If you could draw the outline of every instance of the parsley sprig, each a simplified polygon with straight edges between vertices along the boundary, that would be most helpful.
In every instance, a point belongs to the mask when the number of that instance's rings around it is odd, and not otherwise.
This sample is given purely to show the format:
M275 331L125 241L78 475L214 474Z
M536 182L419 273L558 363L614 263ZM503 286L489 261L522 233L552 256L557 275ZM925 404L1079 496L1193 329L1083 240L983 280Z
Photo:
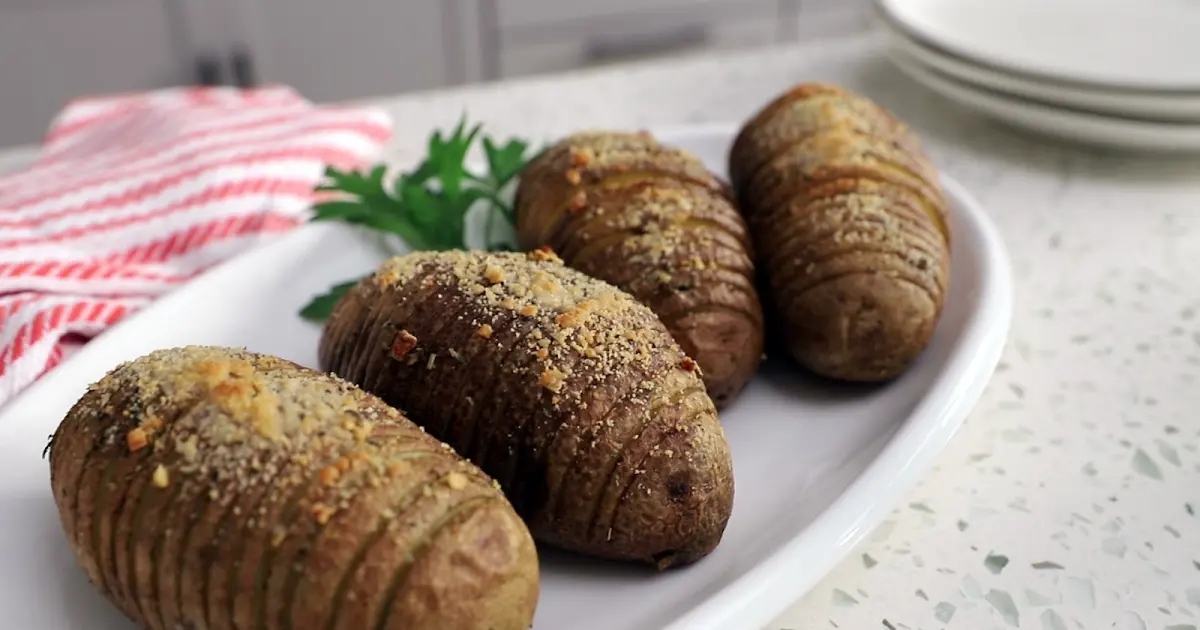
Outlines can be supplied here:
M342 221L398 236L413 250L467 249L465 230L468 212L480 202L486 203L485 246L490 250L511 250L515 244L509 239L495 236L495 220L500 219L511 227L515 225L513 208L503 195L505 189L524 168L531 158L527 141L511 137L501 143L481 133L482 125L468 127L464 116L447 138L438 130L429 137L426 157L413 170L401 173L388 183L386 176L386 166L377 165L367 173L326 169L326 181L317 187L317 191L337 193L337 198L315 205L313 221ZM299 314L306 319L319 322L328 318L335 304L357 281L336 284L327 292L314 298ZM481 145L488 171L478 175L467 168L466 159L478 139Z

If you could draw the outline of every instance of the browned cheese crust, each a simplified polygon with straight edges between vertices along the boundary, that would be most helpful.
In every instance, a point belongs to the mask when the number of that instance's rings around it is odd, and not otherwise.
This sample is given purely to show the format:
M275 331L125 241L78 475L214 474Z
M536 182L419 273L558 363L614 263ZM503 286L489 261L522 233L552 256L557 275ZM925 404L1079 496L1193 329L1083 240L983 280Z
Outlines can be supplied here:
M51 483L66 536L87 576L117 607L142 626L158 630L242 628L312 630L382 628L397 630L524 630L531 624L538 593L538 564L532 537L490 478L376 398L347 383L273 357L220 348L190 347L155 352L116 368L88 390L55 431L50 449Z
M699 364L708 392L719 408L734 399L757 370L763 350L763 313L754 282L753 254L745 223L731 201L727 187L710 173L698 159L684 151L661 145L648 134L590 131L568 136L529 164L523 174L516 195L517 232L522 246L529 250L548 245L572 267L623 289L654 310L686 353Z
M495 477L538 540L560 547L600 557L653 563L663 568L696 560L717 547L732 507L733 483L730 453L714 409L694 366L651 311L617 288L564 266L556 256L539 250L528 254L486 254L475 252L416 253L390 260L338 302L319 347L322 365L405 410L409 416Z
M875 103L832 85L801 84L768 104L743 127L730 152L730 176L756 244L759 268L769 285L768 303L773 326L778 326L791 354L802 364L820 375L843 380L869 382L887 381L901 374L929 343L941 314L950 277L950 239L946 221L947 203L936 172L913 132Z

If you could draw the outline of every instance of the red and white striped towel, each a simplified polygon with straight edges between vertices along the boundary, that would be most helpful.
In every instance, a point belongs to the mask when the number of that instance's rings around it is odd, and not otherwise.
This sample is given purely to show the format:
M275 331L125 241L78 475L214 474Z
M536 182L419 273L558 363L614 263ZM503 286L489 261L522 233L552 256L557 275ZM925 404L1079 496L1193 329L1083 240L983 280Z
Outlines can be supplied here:
M61 360L65 342L91 337L208 268L302 222L325 166L357 167L375 158L392 133L390 121L382 112L366 109L316 107L288 88L274 87L261 89L189 88L80 100L69 105L53 123L35 163L19 172L0 175L0 405Z

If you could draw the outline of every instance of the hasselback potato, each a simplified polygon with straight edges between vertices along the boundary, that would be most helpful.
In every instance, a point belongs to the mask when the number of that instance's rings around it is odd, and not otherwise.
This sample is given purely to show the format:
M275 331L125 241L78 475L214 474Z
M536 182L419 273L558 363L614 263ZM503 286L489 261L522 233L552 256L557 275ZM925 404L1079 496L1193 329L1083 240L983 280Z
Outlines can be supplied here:
M754 374L761 360L763 345L763 314L754 283L753 254L745 223L734 206L727 186L710 173L698 159L683 150L662 145L649 134L593 131L570 135L533 160L522 174L515 201L518 237L523 248L551 247L569 266L616 285L652 308L686 353L699 364L708 392L719 408L734 398Z
M815 372L833 378L865 382L889 380L901 374L929 343L941 314L949 281L950 238L946 220L947 203L935 171L915 134L874 102L829 84L801 84L771 102L743 126L730 152L730 176L757 247L758 265L769 286L768 309L793 357Z
M74 405L54 434L50 447L51 483L64 530L78 560L92 582L131 619L155 630L252 628L271 630L387 628L397 630L524 630L531 624L538 593L537 557L530 534L490 479L376 398L344 382L273 357L214 347L190 347L155 352L115 368Z
M649 309L615 287L566 267L553 254L540 250L525 254L487 254L476 252L419 252L391 259L340 299L326 325L319 351L322 366L381 396L497 479L537 540L599 557L653 563L661 568L693 561L709 553L719 542L731 510L733 485L730 453L712 403L694 366Z

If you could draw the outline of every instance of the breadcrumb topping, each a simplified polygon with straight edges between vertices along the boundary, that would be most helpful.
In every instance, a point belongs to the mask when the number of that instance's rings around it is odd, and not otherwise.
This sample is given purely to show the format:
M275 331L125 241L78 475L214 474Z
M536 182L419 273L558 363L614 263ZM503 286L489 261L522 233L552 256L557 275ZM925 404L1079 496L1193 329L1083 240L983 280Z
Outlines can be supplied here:
M169 486L169 474L166 468L160 463L155 469L152 475L152 482L154 486L161 489Z
M478 470L374 397L333 376L313 372L277 358L237 350L209 347L189 347L158 351L119 366L91 387L99 392L100 405L86 410L93 418L121 428L121 433L103 433L100 438L113 443L122 435L125 448L132 454L153 446L155 459L149 482L155 487L204 496L212 501L231 502L247 490L269 484L282 494L307 485L321 488L320 499L307 504L313 518L322 525L360 496L382 486L384 481L422 473L404 459L414 454L437 457L450 470L448 483L438 492L497 491Z
M663 144L648 134L591 129L564 137L530 165L518 196L518 231L524 243L554 245L568 264L592 276L612 282L658 312L682 347L699 360L710 391L719 399L740 389L753 372L761 346L762 310L755 287L754 258L747 225L734 204L730 186L715 176L695 154ZM747 341L730 353L716 347L713 335ZM581 170L579 185L568 185L560 179L568 170ZM576 165L574 156L586 153L590 158L585 166Z
M539 382L542 386L551 391L557 393L562 389L565 378L565 374L557 369L551 368L547 368L542 373Z
M386 261L373 281L383 290L404 285L415 279L436 286L445 299L453 300L456 293L464 300L461 316L478 323L477 337L488 340L495 338L493 327L508 312L533 320L530 332L518 338L517 344L534 358L532 381L552 395L550 400L558 409L579 404L586 379L604 380L638 365L648 371L656 357L669 357L667 366L686 358L656 316L648 308L623 291L571 269L549 250L537 250L525 254L452 251L413 253ZM451 348L443 351L462 356L462 363L471 360L465 348ZM488 281L497 276L505 280L499 284Z
M460 490L466 487L469 481L465 475L459 472L455 471L448 474L446 478L447 485L454 490Z
M402 360L417 344L417 338L408 331L401 329L397 334L391 348L391 357L396 360Z
M557 255L550 247L546 246L531 251L527 253L527 257L531 260L538 262L553 262L562 264L563 260L557 256Z
M149 445L149 438L147 432L141 427L135 427L126 434L126 441L128 449L131 453L135 453Z

